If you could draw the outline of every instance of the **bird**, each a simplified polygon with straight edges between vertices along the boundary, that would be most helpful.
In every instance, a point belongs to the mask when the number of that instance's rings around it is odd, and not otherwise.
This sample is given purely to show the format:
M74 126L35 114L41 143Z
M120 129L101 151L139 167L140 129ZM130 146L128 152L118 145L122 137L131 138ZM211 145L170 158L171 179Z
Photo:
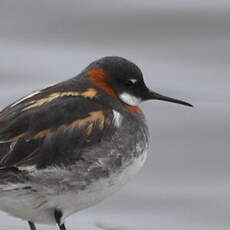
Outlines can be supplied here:
M124 58L116 56L107 56L92 62L75 77L48 87L35 91L11 104L0 112L0 209L10 215L27 221L31 230L36 230L36 224L55 224L59 230L66 230L65 222L66 218L79 211L95 205L119 190L141 169L146 159L149 145L149 133L143 110L139 107L140 103L149 100L160 100L192 107L189 103L162 95L151 90L145 84L142 72L136 64Z

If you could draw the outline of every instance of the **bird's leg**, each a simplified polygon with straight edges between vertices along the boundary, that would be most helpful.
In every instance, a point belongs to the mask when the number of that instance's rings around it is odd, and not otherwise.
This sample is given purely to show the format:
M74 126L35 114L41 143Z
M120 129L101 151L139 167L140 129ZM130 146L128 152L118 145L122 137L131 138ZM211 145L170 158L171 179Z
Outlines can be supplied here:
M58 225L60 230L66 230L66 228L64 224L61 224L61 220L62 216L63 215L61 211L55 209L54 215L55 217L56 222Z
M28 221L29 227L30 225L30 230L36 230L36 227L34 223L30 221Z

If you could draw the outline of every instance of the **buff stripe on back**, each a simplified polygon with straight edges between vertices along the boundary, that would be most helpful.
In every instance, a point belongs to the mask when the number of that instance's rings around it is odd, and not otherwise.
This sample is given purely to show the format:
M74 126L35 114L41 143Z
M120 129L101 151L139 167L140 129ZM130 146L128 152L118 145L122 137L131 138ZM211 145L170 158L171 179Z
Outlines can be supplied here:
M81 96L87 98L93 98L97 96L97 92L95 89L91 88L90 88L85 91L81 92L76 91L58 92L53 93L43 98L30 102L26 105L22 111L27 111L27 110L39 107L56 99L67 96L71 96L72 97L77 96Z

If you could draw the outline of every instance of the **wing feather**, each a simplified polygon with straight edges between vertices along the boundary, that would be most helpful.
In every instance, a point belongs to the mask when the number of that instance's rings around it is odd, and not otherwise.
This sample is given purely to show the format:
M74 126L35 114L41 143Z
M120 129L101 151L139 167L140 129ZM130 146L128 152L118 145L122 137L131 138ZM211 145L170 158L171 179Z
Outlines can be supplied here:
M113 121L113 111L100 104L96 98L97 93L96 89L87 88L83 91L77 91L39 92L23 99L8 107L0 113L0 167L36 166L38 168L43 168L52 165L57 165L70 164L80 159L81 149L90 145L96 144L100 139L111 134L114 130Z

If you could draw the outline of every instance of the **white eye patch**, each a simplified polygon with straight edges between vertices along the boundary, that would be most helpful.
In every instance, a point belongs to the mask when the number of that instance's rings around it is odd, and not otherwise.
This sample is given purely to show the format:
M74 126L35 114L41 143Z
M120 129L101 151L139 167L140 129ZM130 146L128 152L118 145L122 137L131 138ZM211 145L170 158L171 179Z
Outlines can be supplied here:
M127 104L132 106L136 106L141 103L142 100L140 100L142 99L135 96L125 92L121 94L120 93L119 97L123 102Z
M137 82L137 79L130 79L128 80L134 84Z

